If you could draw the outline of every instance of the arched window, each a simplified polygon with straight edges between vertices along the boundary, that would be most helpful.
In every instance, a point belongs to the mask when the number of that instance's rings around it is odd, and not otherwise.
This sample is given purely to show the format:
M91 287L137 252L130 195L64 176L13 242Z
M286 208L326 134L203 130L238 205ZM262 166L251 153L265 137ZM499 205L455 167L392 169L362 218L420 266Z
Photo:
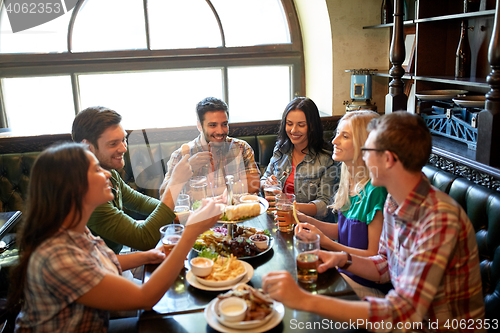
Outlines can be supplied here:
M61 1L61 13L46 23L17 32L11 32L12 21L19 18L21 7L16 8L0 0L0 127L9 127L18 134L70 133L72 120L76 113L88 106L103 105L114 109L123 115L123 124L128 129L187 126L195 124L196 118L194 109L197 102L208 96L220 97L230 105L230 122L261 121L279 119L286 104L296 95L303 95L303 52L298 20L292 0L97 0Z

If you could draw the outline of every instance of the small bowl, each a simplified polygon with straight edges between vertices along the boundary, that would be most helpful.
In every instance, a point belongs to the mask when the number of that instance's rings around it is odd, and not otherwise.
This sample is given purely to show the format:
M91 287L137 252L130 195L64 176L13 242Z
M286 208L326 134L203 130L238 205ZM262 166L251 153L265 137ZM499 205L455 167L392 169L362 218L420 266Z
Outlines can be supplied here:
M196 276L203 277L207 276L211 273L213 265L214 264L212 260L207 258L200 257L196 257L196 258L191 259L190 264L192 273Z
M258 249L263 250L267 249L269 245L269 238L267 235L259 234L255 234L250 237L250 240L255 244Z
M259 200L258 196L254 195L245 195L240 197L240 202L243 203L248 203L259 202Z
M241 298L237 297L229 297L219 302L219 311L223 320L230 322L237 322L241 321L245 318L247 307L246 301Z

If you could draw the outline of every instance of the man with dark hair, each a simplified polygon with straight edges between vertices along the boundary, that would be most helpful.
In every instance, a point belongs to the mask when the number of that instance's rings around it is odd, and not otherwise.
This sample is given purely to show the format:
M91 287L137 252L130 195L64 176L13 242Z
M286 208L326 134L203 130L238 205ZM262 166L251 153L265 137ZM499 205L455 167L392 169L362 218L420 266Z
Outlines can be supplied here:
M385 186L389 193L384 208L384 226L380 241L378 255L365 258L343 252L319 252L321 263L317 269L320 273L337 266L362 277L382 283L391 281L394 287L384 298L365 296L362 302L351 302L307 293L298 287L288 272L272 272L263 278L263 288L274 298L295 309L314 312L337 321L352 321L372 331L446 331L451 328L456 329L451 323L474 323L466 328L475 332L485 332L484 319L485 312L479 264L479 257L474 229L463 208L446 194L432 186L421 170L428 160L431 150L431 135L425 123L420 116L402 112L396 112L373 120L370 125L372 129L362 149L363 158L369 168L373 186Z
M172 181L160 200L141 194L129 187L121 178L116 170L124 166L124 155L127 150L126 133L121 124L121 117L117 112L104 107L90 107L77 114L74 120L72 128L72 137L74 141L87 143L91 152L97 157L101 166L111 172L110 181L114 190L114 200L104 204L95 209L90 218L87 225L94 234L102 237L105 242L115 253L119 253L124 245L140 250L147 250L155 247L161 236L159 229L164 225L171 223L175 217L173 210L176 199L185 183L192 175L192 170L186 158L182 160L172 172ZM138 222L123 212L123 207L148 216L145 221Z
M229 113L227 104L222 100L212 97L207 97L198 103L196 107L197 119L197 127L200 133L198 137L184 145L186 148L183 154L182 147L173 152L167 164L168 170L160 190L160 195L171 181L172 171L184 154L190 154L189 162L195 176L207 176L208 188L208 196L220 195L226 187L225 177L229 175L234 176L234 193L254 193L259 191L260 185L260 172L255 162L253 149L247 142L234 138L228 137L229 127L228 123Z

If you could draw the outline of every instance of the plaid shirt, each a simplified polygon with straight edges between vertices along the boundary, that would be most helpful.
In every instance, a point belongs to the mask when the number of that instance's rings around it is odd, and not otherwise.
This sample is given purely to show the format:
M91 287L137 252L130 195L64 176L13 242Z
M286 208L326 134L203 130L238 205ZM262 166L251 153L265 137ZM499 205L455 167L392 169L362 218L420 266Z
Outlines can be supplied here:
M248 193L247 176L245 175L254 173L260 176L260 172L256 164L253 150L247 142L235 138L227 137L225 143L220 146L210 145L210 149L200 134L197 138L187 143L190 148L190 155L192 156L197 153L210 150L212 154L213 165L207 165L194 172L193 176L207 176L208 185L207 194L209 196L221 194L226 187L225 175L233 175L234 179L233 194ZM181 151L181 147L173 152L167 164L168 168L164 182L169 182L173 169L182 158Z
M105 244L101 239L93 236L87 228L85 234L69 231L65 231L61 229L57 234L44 242L31 255L28 266L25 288L25 303L16 321L16 332L106 332L109 321L109 312L88 307L75 301L97 285L106 274L116 274L100 260L98 248L101 253L109 258L121 274L121 267L115 255Z
M370 303L369 322L392 322L395 329L398 322L407 323L421 323L421 331L449 331L453 320L456 324L475 322L483 324L485 311L482 290L478 252L474 229L464 210L451 197L431 186L428 179L422 174L422 179L399 208L393 197L389 195L384 206L384 227L380 242L379 255L371 257L381 275L381 283L391 280L394 287L385 298L365 297ZM448 323L450 327L444 327Z

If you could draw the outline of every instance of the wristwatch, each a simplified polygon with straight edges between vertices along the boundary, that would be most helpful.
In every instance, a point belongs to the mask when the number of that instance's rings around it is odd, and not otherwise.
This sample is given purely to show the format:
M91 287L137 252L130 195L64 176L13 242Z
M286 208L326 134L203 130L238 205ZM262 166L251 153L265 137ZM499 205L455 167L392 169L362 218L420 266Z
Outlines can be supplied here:
M347 269L352 263L352 258L351 254L344 251L341 252L347 255L347 260L345 264L341 267L338 268L342 269Z

